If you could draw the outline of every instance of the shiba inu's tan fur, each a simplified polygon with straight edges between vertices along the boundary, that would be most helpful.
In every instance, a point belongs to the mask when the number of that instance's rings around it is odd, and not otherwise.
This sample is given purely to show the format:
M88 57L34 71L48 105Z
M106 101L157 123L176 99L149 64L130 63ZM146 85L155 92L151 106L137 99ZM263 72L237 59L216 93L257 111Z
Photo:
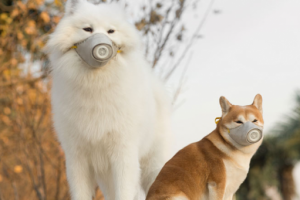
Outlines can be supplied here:
M163 200L170 199L175 200L179 199L190 200L232 200L234 194L246 177L249 169L249 164L252 157L262 142L262 139L258 142L248 146L242 146L235 142L229 135L228 130L241 125L240 121L244 123L250 121L263 128L264 123L262 115L262 97L258 94L255 98L253 104L246 106L239 106L233 105L224 97L220 97L220 103L222 110L222 116L217 125L216 129L200 141L189 145L178 152L172 159L167 162L160 172L150 189L147 196L147 200Z

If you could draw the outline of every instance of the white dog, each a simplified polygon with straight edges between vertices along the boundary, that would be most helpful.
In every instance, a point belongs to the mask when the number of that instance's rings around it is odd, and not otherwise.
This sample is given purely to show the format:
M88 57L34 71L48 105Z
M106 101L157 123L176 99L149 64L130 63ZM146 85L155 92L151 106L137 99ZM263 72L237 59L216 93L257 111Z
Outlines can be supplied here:
M162 167L169 158L169 111L170 107L169 102L165 95L160 82L155 79L150 67L144 58L141 46L141 39L133 25L126 22L120 9L116 10L116 6L104 4L95 5L83 0L68 0L66 7L66 12L56 29L51 35L45 49L49 56L53 70L52 103L54 126L66 157L67 176L73 200L91 200L96 186L100 186L106 200L132 200L137 197L139 189L143 188L146 193ZM75 44L82 41L96 33L102 33L109 37L121 51L104 66L94 69L88 66L71 47Z

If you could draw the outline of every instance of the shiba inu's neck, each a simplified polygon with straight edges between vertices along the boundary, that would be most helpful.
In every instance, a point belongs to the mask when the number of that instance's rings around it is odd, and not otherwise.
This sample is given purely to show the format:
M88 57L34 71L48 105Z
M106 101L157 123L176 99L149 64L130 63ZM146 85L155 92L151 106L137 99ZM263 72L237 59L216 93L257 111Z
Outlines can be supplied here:
M218 125L216 129L207 136L205 137L208 139L222 152L225 154L224 159L227 159L232 160L235 164L248 169L250 161L251 158L258 148L260 146L261 142L248 146L242 146L238 144L230 138L226 138L222 136L225 134L221 132L224 132L228 130Z

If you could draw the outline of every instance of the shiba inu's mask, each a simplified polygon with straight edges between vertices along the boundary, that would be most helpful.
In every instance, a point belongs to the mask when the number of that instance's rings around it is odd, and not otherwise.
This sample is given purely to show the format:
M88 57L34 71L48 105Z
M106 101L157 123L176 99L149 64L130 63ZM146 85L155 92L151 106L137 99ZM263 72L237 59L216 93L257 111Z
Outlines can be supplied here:
M242 125L238 127L228 130L230 136L233 140L241 145L247 146L257 142L261 139L263 135L263 131L261 127L257 126L251 122L247 122Z
M90 67L94 68L98 68L105 65L108 61L116 55L118 50L115 44L111 41L109 37L104 34L100 33L96 33L85 40L77 44L76 44L71 48L74 48L77 53L85 63L87 63Z

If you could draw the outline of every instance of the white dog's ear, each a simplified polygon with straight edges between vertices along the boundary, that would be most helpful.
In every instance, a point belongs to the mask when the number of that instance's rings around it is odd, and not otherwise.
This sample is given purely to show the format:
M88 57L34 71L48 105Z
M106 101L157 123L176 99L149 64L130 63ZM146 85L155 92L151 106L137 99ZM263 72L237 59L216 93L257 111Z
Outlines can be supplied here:
M262 96L259 94L257 94L254 99L253 103L251 104L253 105L262 113L263 112L262 105Z
M222 115L224 115L228 113L230 108L232 105L224 96L221 96L219 100L222 111Z
M78 5L79 4L87 0L67 0L66 4L65 5L65 14L68 15L73 14L75 10Z

